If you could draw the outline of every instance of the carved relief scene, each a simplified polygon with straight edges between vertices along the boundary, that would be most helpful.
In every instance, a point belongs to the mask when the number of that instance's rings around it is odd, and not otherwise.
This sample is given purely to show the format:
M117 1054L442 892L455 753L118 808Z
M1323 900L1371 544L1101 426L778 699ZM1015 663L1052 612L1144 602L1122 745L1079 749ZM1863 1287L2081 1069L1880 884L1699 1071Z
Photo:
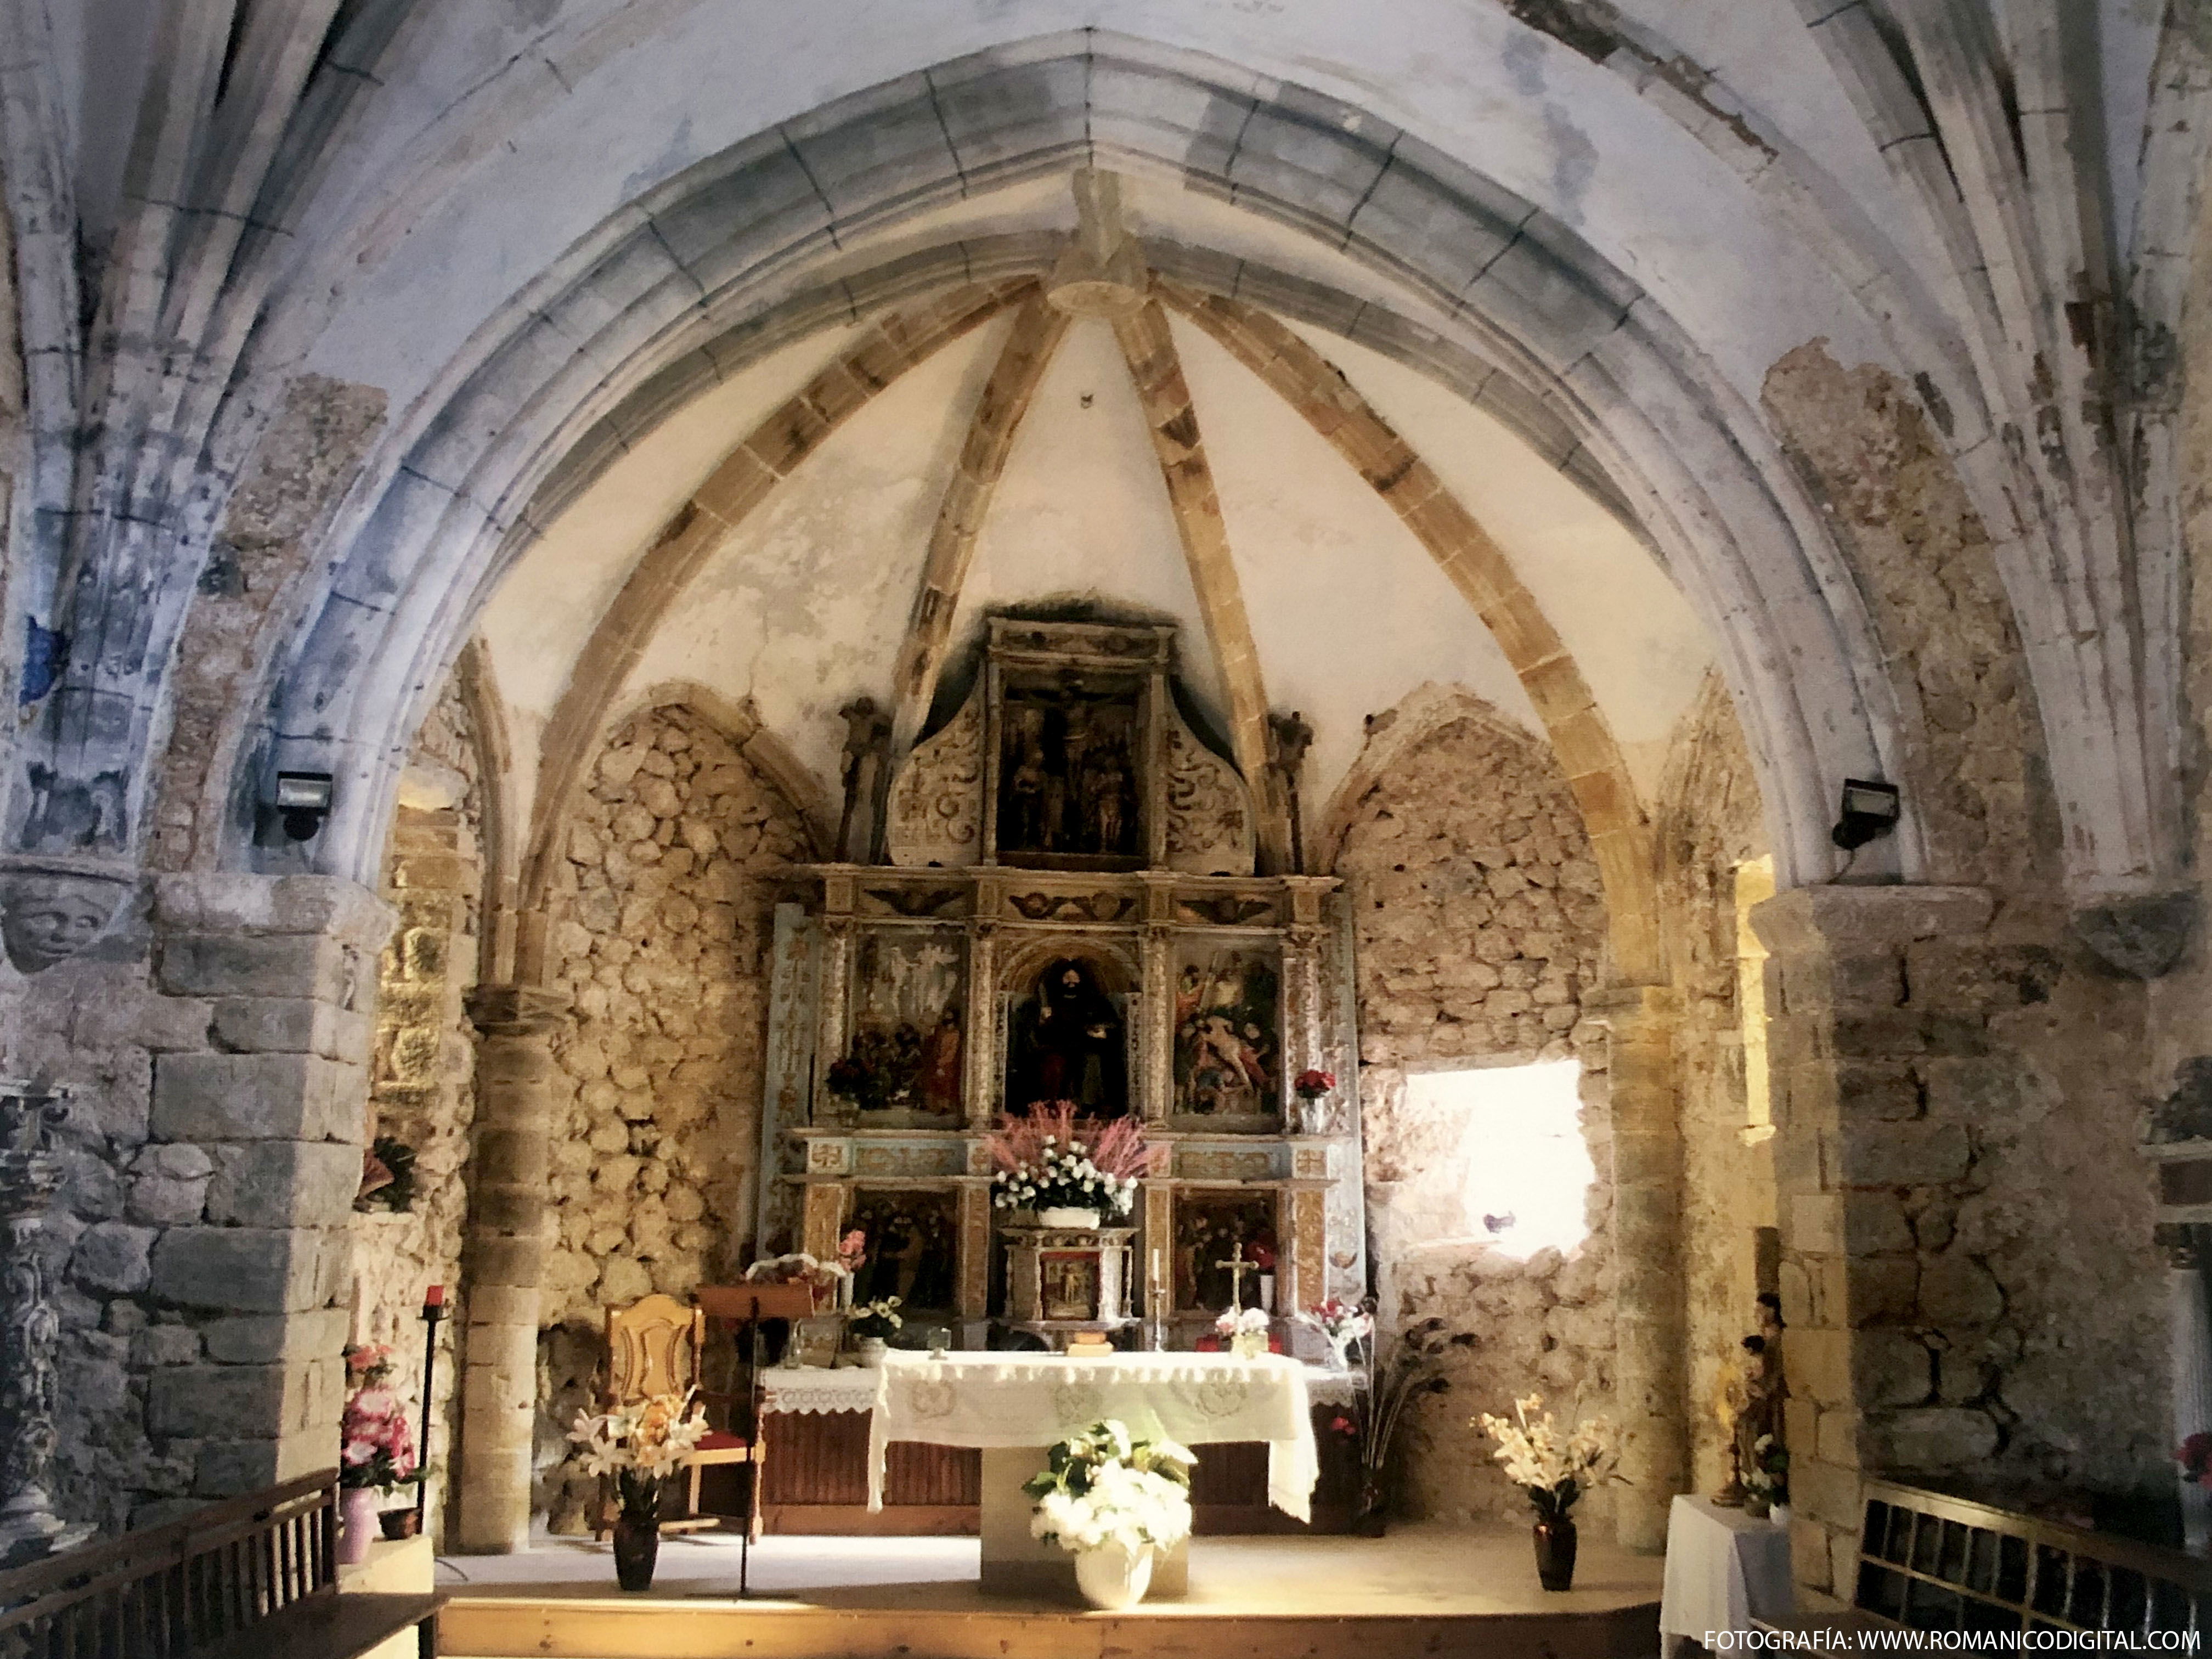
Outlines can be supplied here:
M1262 1307L1271 1311L1278 1243L1273 1194L1199 1187L1179 1192L1175 1209L1173 1260L1174 1306L1178 1312L1202 1312L1233 1307Z
M956 1305L958 1223L955 1194L948 1189L863 1188L857 1189L849 1228L863 1235L863 1257L854 1273L854 1299L857 1304L896 1297L908 1322L933 1312L950 1317Z

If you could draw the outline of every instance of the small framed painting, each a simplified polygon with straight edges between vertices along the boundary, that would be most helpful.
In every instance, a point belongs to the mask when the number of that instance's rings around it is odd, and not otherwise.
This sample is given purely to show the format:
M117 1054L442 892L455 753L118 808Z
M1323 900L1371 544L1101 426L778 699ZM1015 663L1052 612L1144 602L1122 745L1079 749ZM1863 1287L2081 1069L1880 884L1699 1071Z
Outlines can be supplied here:
M820 1316L793 1321L789 1363L803 1367L833 1368L842 1343L844 1324L842 1317L835 1316Z

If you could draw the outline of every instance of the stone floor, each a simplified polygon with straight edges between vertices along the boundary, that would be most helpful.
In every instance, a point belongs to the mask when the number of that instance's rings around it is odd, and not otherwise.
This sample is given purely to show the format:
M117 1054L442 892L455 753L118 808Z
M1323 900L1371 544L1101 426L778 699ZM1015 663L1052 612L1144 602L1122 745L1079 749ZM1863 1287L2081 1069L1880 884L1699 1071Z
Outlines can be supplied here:
M441 1560L438 1582L454 1595L441 1651L476 1659L526 1654L608 1659L745 1652L754 1659L805 1655L1007 1656L1011 1659L1126 1653L1352 1656L1370 1659L1401 1653L1572 1656L1572 1659L1645 1659L1655 1651L1662 1562L1586 1539L1573 1591L1547 1594L1537 1584L1526 1529L1408 1527L1385 1538L1208 1537L1193 1545L1190 1595L1113 1616L1054 1601L983 1596L975 1584L979 1547L974 1539L769 1537L752 1554L753 1600L737 1601L738 1540L728 1536L672 1538L664 1543L653 1591L628 1598L615 1590L611 1549L580 1540L542 1539L526 1553Z

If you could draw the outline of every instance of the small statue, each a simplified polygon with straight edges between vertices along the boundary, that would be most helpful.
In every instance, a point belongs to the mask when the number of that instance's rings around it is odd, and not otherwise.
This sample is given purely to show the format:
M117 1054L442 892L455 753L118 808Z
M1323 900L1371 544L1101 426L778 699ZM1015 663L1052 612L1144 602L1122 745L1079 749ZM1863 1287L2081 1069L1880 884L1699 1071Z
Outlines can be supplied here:
M1287 805L1292 873L1304 874L1300 783L1304 760L1315 736L1311 728L1303 720L1301 712L1294 710L1287 715L1269 714L1269 763L1282 782Z
M886 790L891 722L878 712L874 699L865 695L854 699L837 711L848 727L840 762L843 800L836 852L841 860L871 862L882 817L875 804ZM868 803L867 832L858 851L853 846L853 831L863 800Z
M1783 1372L1781 1342L1784 1328L1778 1297L1770 1292L1758 1297L1759 1331L1742 1338L1740 1352L1722 1377L1716 1412L1729 1440L1730 1478L1714 1502L1727 1507L1744 1507L1755 1515L1765 1515L1778 1487L1771 1469L1782 1462L1784 1403L1788 1392Z

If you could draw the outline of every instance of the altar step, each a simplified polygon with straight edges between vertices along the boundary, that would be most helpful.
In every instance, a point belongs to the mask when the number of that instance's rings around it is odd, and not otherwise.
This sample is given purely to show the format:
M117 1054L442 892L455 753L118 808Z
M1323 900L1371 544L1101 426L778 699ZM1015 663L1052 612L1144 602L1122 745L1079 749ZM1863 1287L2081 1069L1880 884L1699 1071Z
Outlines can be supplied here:
M1656 1651L1660 1562L1586 1540L1576 1590L1552 1595L1537 1588L1526 1528L1456 1532L1422 1528L1381 1540L1244 1538L1195 1540L1189 1597L1109 1615L1047 1601L984 1596L974 1581L974 1541L951 1539L770 1539L755 1556L755 1599L736 1600L734 1540L665 1547L660 1578L647 1596L621 1596L606 1553L573 1547L519 1557L467 1558L442 1620L440 1651L452 1659L1650 1659Z
M732 1603L692 1605L611 1601L525 1601L472 1597L447 1604L439 1651L459 1659L1650 1659L1659 1650L1656 1601L1610 1611L1441 1615L1266 1614L1218 1609L1146 1607L1130 1613L836 1609Z

